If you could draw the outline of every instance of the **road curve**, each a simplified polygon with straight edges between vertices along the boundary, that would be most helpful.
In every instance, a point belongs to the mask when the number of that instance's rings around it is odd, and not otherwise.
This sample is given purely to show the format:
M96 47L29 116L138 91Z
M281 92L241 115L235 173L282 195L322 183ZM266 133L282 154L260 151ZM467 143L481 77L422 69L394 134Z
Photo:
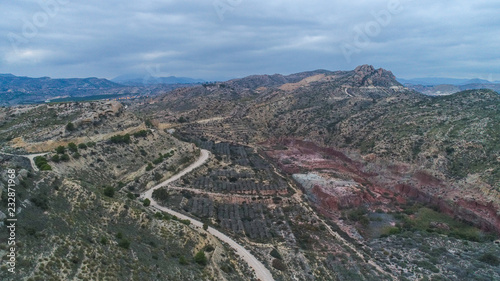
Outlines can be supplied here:
M43 156L47 154L48 154L48 152L44 153L35 154L19 155L7 153L1 152L0 153L1 154L12 156L15 156L24 157L29 159L32 167L35 172L38 172L39 170L34 161L34 157L35 158L38 156Z
M181 219L190 221L192 225L202 228L204 223L160 205L152 198L152 195L155 190L165 186L179 179L186 174L192 171L206 162L209 158L210 152L202 149L200 157L192 164L177 174L141 194L141 198L148 199L151 201L150 206L154 209L169 213L169 214L174 215ZM229 237L221 232L211 227L206 230L211 234L232 247L240 257L242 257L255 272L257 278L262 281L275 281L270 271L247 250L245 248Z

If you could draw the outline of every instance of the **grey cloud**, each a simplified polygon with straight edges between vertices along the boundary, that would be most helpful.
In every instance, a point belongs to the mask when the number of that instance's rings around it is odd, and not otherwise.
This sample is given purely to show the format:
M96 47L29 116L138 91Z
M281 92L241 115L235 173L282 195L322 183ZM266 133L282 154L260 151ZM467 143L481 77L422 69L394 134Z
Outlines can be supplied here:
M357 28L363 28L377 20L373 14L386 10L390 0L367 1L355 0L349 2L317 0L312 1L282 0L273 1L221 0L217 3L238 3L225 12L222 22L210 1L131 1L127 0L99 1L65 0L66 4L59 6L58 13L37 29L36 35L19 43L17 53L12 47L10 34L22 35L25 20L33 22L33 16L45 12L36 1L19 0L5 3L3 7L9 11L0 20L0 31L4 36L0 43L0 73L35 76L72 77L96 76L109 78L131 72L142 72L149 67L157 67L165 74L207 79L226 79L258 73L289 73L321 68L332 69L351 69L360 64L369 63L392 70L399 76L409 78L418 76L481 77L492 76L499 81L498 57L500 21L497 16L500 6L497 1L422 1L400 0L402 11L392 15L387 26L380 26L380 30L347 61L342 52L342 44L353 44Z

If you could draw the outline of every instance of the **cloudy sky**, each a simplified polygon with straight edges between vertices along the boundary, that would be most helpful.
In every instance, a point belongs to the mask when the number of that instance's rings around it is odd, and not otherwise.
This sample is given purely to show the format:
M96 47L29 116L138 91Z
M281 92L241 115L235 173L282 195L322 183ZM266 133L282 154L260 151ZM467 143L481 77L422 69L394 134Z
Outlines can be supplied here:
M110 78L129 73L149 73L155 76L184 76L209 80L222 80L254 74L287 74L315 69L350 70L361 64L370 64L391 70L400 78L431 77L479 78L500 81L500 3L496 0L440 0L359 0L343 1L321 0L274 0L270 1L256 0L145 0L141 1L119 0L17 0L2 2L0 21L0 73L37 77L97 77Z

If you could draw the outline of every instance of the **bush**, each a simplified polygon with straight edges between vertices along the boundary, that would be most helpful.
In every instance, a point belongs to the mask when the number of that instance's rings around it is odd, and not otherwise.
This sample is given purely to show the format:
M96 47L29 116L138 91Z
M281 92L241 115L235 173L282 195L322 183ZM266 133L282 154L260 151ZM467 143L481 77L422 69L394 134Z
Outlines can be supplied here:
M111 137L110 140L113 143L119 144L124 143L129 144L131 141L129 133L124 135L116 135Z
M79 149L87 149L87 145L84 143L80 143L78 146Z
M205 223L203 225L203 230L207 231L208 229L208 225L209 224Z
M118 242L118 246L123 248L125 249L129 249L130 245L130 241L126 239L122 239Z
M68 144L68 149L72 152L77 152L78 150L78 148L76 144L72 142Z
M277 259L273 259L272 264L273 267L281 271L285 271L286 270L286 266L281 260Z
M189 263L185 257L184 256L180 256L179 259L179 264L184 265L188 265Z
M277 259L280 259L281 261L282 257L279 252L275 249L273 249L270 253L271 256Z
M203 266L205 266L208 262L208 261L203 251L199 251L194 257L194 261L199 264Z
M32 201L34 205L42 209L43 210L48 210L49 206L48 205L48 198L44 196L39 196L41 197L35 197L30 199L31 203Z
M52 170L52 167L48 164L43 164L40 168L41 171L47 171Z
M155 173L154 176L154 180L158 182L159 181L163 178L163 175L159 173Z
M493 266L497 266L500 265L500 261L498 257L495 255L490 253L486 253L482 255L478 260L482 262L486 263Z
M387 232L388 235L396 235L400 233L401 233L401 232L400 228L396 227L390 227Z
M108 186L104 188L104 195L109 197L113 197L115 192L114 188L110 186Z
M66 130L70 131L74 131L76 129L73 123L72 122L68 122L70 123L67 123L66 128Z
M86 146L89 147L93 147L97 144L94 142L87 142Z
M149 162L147 168L146 166L146 171L149 171L153 169L155 167L150 163Z
M134 133L133 136L137 138L140 137L146 137L148 135L148 131L146 130L141 130L141 131Z
M51 159L52 161L57 163L60 162L60 158L58 154L57 154L51 157Z
M150 206L151 202L147 197L143 202L143 205L146 207Z
M34 158L35 165L36 164L39 168L42 165L47 163L47 162L46 158L41 156L38 156Z
M106 245L108 242L107 238L105 237L101 237L100 242L101 244Z
M56 149L56 152L59 154L64 154L65 152L65 147L61 145L62 146L58 146Z
M34 158L35 165L41 170L44 171L52 170L51 166L48 163L46 158L41 156L38 156Z
M60 157L61 161L65 161L66 162L70 160L70 158L68 154L64 154Z
M151 162L154 162L152 163L156 165L161 163L162 161L163 163L164 158L163 156L159 156L159 157L155 159Z
M164 201L168 200L170 196L169 197L169 193L167 189L158 189L153 192L153 197L159 200Z
M348 212L347 216L350 220L355 221L362 221L364 217L365 218L366 218L365 215L367 212L368 211L364 208L359 208L352 210Z

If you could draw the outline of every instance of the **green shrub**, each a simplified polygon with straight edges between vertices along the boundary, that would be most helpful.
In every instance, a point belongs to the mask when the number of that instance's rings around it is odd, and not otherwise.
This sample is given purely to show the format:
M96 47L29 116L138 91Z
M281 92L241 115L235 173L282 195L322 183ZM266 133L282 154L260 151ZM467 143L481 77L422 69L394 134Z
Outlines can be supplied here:
M54 155L51 157L51 159L52 161L57 163L60 162L60 158L58 154Z
M62 146L58 146L56 149L56 152L59 154L64 154L65 152L65 147L61 145Z
M498 257L495 255L491 253L486 253L482 255L478 260L482 262L486 263L493 266L497 266L500 265L500 261Z
M273 249L270 253L271 256L277 259L280 259L281 261L282 257L279 252L275 249Z
M152 163L156 165L161 163L162 161L163 163L164 158L163 156L159 156L159 157L155 159L151 162L154 162Z
M66 130L70 131L74 131L76 129L73 123L72 122L68 122L70 123L67 123L66 128Z
M52 167L48 164L43 164L40 168L41 171L47 171L52 170Z
M41 156L38 156L34 158L35 165L36 164L39 168L42 165L47 163L47 161L45 157Z
M52 170L51 166L48 163L46 158L42 156L38 156L34 158L35 165L41 170L44 171Z
M146 207L150 206L151 202L147 197L143 202L143 205Z
M49 206L48 205L48 199L46 196L40 195L39 197L35 197L30 199L31 203L32 201L34 205L42 209L43 210L48 210Z
M105 237L101 237L100 242L101 244L106 245L108 243L108 239Z
M168 200L170 196L168 190L166 189L158 189L153 192L153 197L159 200L164 201Z
M350 220L355 221L360 221L364 218L366 218L365 215L367 214L367 210L364 208L358 208L353 210L352 210L348 212L347 216Z
M277 259L273 259L272 264L273 267L281 271L285 271L286 270L286 266L281 260Z
M119 144L124 143L129 144L131 141L129 133L124 135L116 135L111 137L110 139L111 143Z
M129 249L130 245L130 241L126 239L122 239L118 242L118 246L123 248L125 249Z
M60 157L61 161L65 161L66 162L70 160L70 158L68 154L64 154Z
M204 252L203 251L199 251L194 257L194 261L199 264L203 266L205 266L208 262L207 258L206 257Z
M93 147L97 144L94 142L87 142L86 146L87 144L87 147Z
M149 162L147 168L146 166L146 171L149 171L153 169L155 167L150 163Z
M87 149L87 145L84 143L80 143L78 146L79 149Z
M104 195L109 197L113 197L115 192L114 188L110 186L108 186L104 188Z
M185 257L184 256L180 256L179 259L179 264L184 265L188 265L189 263Z
M141 130L141 131L134 133L133 136L137 138L140 137L146 137L148 135L148 131L146 130Z
M76 144L72 142L68 144L68 149L72 152L77 152L78 150L78 148Z

